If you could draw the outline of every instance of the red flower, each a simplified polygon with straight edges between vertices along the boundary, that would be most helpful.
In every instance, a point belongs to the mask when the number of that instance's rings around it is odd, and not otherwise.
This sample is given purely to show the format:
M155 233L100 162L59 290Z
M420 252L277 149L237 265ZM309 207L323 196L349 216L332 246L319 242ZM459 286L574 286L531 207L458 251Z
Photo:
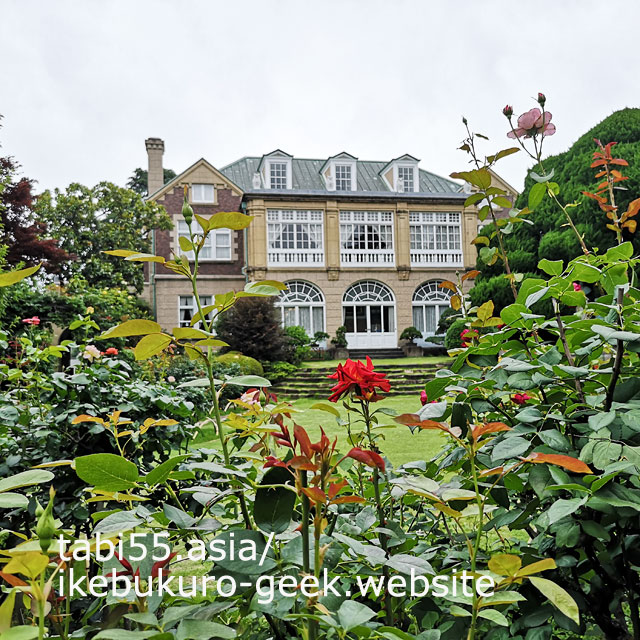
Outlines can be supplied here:
M514 394L511 398L513 402L517 404L522 405L526 404L527 401L531 399L531 395L530 397L527 393L517 393L519 394Z
M39 317L35 316L34 316L30 318L26 318L22 320L23 323L35 326L38 326L41 322Z
M574 290L575 291L577 292L582 290L582 289L581 285L577 282L572 282Z
M107 355L110 355L114 356L118 355L118 349L113 347L109 348L105 351L106 356Z
M477 331L467 328L460 333L460 337L463 344L467 346L479 335Z
M420 394L420 400L422 405L425 406L428 401L428 397L426 391L422 390Z
M370 401L375 401L381 399L376 393L376 387L385 392L390 392L390 384L383 373L374 372L374 367L368 355L365 364L360 361L354 361L347 359L344 365L339 364L335 373L328 376L328 378L337 380L337 384L331 388L332 394L328 399L332 402L336 402L342 397L351 393Z

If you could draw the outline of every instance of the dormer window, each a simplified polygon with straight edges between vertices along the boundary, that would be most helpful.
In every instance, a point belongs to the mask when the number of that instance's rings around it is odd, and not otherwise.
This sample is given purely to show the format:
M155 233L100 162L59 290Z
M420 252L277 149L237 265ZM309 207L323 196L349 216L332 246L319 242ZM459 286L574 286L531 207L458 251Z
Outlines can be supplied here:
M200 203L211 204L215 203L215 194L214 185L210 184L192 184L191 189L191 198L193 203Z
M414 174L415 168L406 166L398 166L398 185L397 192L413 192L415 191L414 187L415 183L414 178Z
M352 165L335 164L335 191L352 191Z
M270 189L287 189L288 180L287 179L287 162L277 162L273 161L269 163L269 169Z
M320 174L328 191L338 191L342 192L349 191L355 191L357 188L357 158L345 152L343 152L327 159L320 170Z

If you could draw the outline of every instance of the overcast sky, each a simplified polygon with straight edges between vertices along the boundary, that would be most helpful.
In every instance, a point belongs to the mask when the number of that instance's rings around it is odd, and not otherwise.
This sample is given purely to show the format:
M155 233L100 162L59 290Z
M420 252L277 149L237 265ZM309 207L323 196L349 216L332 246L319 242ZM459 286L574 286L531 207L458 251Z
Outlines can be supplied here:
M464 133L460 115L465 114L475 129L491 137L487 153L507 145L506 122L500 111L507 102L519 113L535 106L532 97L543 91L558 132L544 144L548 153L561 152L589 128L618 108L640 106L638 25L640 21L638 0L539 0L535 2L486 0L307 0L75 0L0 0L0 100L2 153L16 156L25 174L38 181L38 189L64 187L73 181L91 185L106 179L123 185L135 167L146 166L145 137L165 139L165 166L180 172L202 156L219 168L244 155L262 155L278 147L298 157L326 157L345 150L361 159L386 160L408 152L421 159L421 167L443 175L466 168L466 156L456 149ZM498 171L517 188L521 187L528 163L522 153L504 160Z

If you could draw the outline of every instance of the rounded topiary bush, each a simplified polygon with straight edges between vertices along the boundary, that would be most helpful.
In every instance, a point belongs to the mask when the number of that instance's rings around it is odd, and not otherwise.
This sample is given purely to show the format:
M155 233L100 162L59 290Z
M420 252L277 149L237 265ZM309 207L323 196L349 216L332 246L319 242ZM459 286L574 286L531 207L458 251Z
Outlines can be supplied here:
M232 351L217 357L217 361L225 365L234 364L234 363L238 365L243 375L257 375L262 376L264 372L262 364L257 360L253 358L236 351Z
M463 318L459 318L453 322L446 332L444 344L447 350L458 348L462 347L462 341L460 335L462 331L466 328L466 320Z

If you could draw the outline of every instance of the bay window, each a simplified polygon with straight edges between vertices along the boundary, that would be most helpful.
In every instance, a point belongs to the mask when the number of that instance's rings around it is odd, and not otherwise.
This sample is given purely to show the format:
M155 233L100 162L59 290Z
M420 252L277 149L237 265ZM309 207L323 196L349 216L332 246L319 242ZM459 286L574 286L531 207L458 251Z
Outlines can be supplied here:
M267 210L267 219L268 266L324 266L324 236L323 211L285 210Z
M463 258L461 244L461 214L457 212L411 212L410 217L410 244L411 266L418 266L442 265L447 266L462 266Z

